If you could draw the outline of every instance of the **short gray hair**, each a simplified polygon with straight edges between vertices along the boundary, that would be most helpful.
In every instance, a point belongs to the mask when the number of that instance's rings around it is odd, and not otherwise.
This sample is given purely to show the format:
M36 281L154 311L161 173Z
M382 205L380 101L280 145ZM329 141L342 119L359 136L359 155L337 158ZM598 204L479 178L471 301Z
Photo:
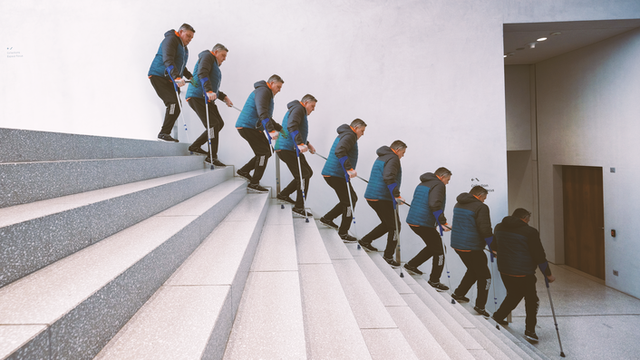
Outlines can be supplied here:
M367 125L364 121L358 118L357 118L353 120L350 125L353 128L362 127L366 127Z
M407 146L403 141L399 140L395 140L390 146L391 149L398 151L402 150L407 148Z
M190 31L194 33L196 33L195 32L194 28L190 25L186 23L183 23L179 29L178 31L187 30L185 31Z
M212 52L220 51L224 51L228 52L229 50L222 44L218 43L213 47Z
M314 96L310 94L306 94L305 97L304 95L300 101L300 102L304 104L304 103L311 102L317 102L317 100Z
M434 175L442 177L451 176L452 174L452 172L448 169L444 167L439 167L434 173Z
M269 83L278 82L284 84L284 81L279 75L275 74L269 78L267 82Z

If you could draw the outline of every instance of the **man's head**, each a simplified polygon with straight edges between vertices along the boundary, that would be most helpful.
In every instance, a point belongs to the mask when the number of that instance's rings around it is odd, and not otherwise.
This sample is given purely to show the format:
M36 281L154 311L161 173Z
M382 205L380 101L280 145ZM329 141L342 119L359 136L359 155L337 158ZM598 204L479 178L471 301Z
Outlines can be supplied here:
M451 171L444 167L439 167L434 173L435 176L439 179L446 185L449 183L452 174Z
M306 94L300 101L303 105L307 111L307 115L310 115L315 109L315 105L316 107L317 100L314 96L310 94Z
M399 158L401 159L404 155L406 151L407 146L403 141L399 140L395 140L390 146L390 147Z
M473 195L474 197L483 202L487 199L488 192L484 187L480 186L474 186L469 192L469 194Z
M218 67L219 66L226 60L227 54L229 50L223 45L219 43L213 47L213 48L211 52L216 59L218 63Z
M267 82L274 96L280 91L284 82L282 78L278 75L274 74L269 78Z
M364 121L358 118L356 118L351 122L350 126L357 136L357 139L364 135L365 129L367 125Z
M195 33L195 32L194 28L190 25L186 23L182 24L178 31L178 35L181 39L185 47L186 46L187 46L193 38Z
M530 220L531 214L529 211L523 208L518 208L513 212L512 216L520 219L526 223L528 224Z

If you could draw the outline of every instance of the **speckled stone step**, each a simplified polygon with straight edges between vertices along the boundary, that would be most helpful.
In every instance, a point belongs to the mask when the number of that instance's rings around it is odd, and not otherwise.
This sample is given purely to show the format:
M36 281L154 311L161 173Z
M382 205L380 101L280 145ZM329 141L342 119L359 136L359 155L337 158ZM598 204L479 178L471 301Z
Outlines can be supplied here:
M120 231L233 177L232 167L217 169L213 171L204 169L121 185L104 189L0 209L0 263L2 267L0 274L0 288L5 285Z
M297 251L303 300L304 317L307 340L308 358L313 359L372 359L374 354L370 353L363 333L360 328L331 261L318 232L316 224L311 220L308 224L302 219L294 219Z
M178 156L189 155L188 144L184 143L171 143L156 141L119 138L40 131L0 128L0 163L72 160L103 159Z
M51 358L92 359L102 348L185 260L228 213L246 194L246 181L238 179L231 179L174 206L154 216L60 260L0 289L0 331L14 346L1 348L0 358L9 357L40 358L41 353L48 353Z
M229 360L240 359L307 359L300 284L291 206L285 205L283 210L275 201L270 207L257 250L228 343L224 358Z
M14 163L0 163L0 208L60 197L129 183L201 169L205 168L202 156L174 156L170 157L123 158L92 160L80 160L46 161Z
M218 359L222 358L254 255L267 213L268 194L248 194L224 219L195 251L103 349L95 359L152 359L156 360L191 359Z
M365 275L335 230L326 228L320 228L319 232L330 256L341 283L373 358L385 358L394 357L398 358L439 359L450 359L424 325L406 304L396 303L386 306L379 297L367 277L383 277L374 266L374 272ZM400 338L394 339L393 336Z

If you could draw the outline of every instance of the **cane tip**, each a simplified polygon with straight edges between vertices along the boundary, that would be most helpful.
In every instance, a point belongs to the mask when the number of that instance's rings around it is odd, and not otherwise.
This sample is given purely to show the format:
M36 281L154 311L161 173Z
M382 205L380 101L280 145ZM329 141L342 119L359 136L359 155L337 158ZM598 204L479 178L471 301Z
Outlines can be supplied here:
M281 209L285 209L285 207L282 203L281 205Z
M307 217L305 220L306 223L309 223L309 219Z
M455 304L456 303L454 299L451 299L451 304Z
M404 278L404 273L402 272L400 272L400 277L403 278Z
M563 351L562 353L561 351L560 356L562 357L566 357Z

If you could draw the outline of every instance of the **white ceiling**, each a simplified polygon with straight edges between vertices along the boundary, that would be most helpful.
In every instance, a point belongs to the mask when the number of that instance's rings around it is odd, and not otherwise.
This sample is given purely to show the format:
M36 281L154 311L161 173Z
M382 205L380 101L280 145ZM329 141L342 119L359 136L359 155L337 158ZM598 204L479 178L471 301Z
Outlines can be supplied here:
M628 20L611 20L543 23L509 24L503 24L504 42L504 54L512 54L504 58L505 65L532 64L584 47L631 30L640 27L640 19L630 19ZM546 41L536 43L535 48L531 49L528 45L541 37L548 37ZM551 36L553 32L559 32L562 34Z

